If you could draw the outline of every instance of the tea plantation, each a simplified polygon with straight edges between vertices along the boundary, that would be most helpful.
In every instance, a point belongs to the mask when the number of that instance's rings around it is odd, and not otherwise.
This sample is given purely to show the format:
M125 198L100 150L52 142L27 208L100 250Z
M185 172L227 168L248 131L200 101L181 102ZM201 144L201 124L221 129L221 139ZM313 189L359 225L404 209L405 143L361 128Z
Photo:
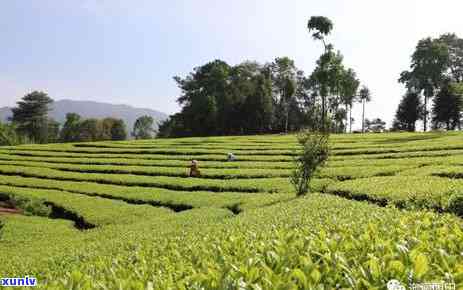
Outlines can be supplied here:
M289 180L292 168L292 157L297 149L295 135L195 138L0 147L0 202L6 206L15 207L18 213L0 213L0 277L35 276L40 288L55 289L349 289L385 289L389 280L396 279L405 284L412 282L447 281L463 287L463 188L463 133L392 133L335 135L330 138L331 157L313 182L314 193L297 199ZM202 177L188 178L188 166L191 159L198 160ZM233 162L227 162L228 152L233 152L238 159Z

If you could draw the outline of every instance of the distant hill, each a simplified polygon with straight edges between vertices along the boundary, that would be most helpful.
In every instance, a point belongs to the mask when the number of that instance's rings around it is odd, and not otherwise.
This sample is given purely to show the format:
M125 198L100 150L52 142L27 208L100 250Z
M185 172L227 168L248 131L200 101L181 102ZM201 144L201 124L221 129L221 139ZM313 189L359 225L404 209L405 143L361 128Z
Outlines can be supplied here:
M138 117L145 115L151 116L158 122L165 120L168 116L167 114L155 110L144 108L137 108L127 105L114 105L114 104L89 101L61 100L53 102L53 108L49 116L61 123L63 123L65 119L65 115L71 111L80 115L84 118L96 118L113 117L123 119L125 122L129 131L131 131L134 123ZM12 115L10 107L4 107L0 109L0 120L5 121Z

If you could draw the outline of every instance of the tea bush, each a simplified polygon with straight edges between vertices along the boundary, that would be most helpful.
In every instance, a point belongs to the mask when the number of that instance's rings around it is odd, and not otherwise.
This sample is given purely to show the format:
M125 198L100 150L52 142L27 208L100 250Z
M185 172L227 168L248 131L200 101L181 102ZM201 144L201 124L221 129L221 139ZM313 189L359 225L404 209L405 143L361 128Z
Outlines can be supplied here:
M295 135L241 136L84 143L11 146L0 148L0 196L11 201L27 214L0 214L0 277L37 276L41 289L383 289L391 278L402 282L451 281L463 288L463 234L461 222L463 185L463 139L460 132L447 133L428 133L348 134L332 135L329 144L332 153L326 165L312 180L314 195L297 199L289 179L293 166L292 161L297 144ZM191 159L199 160L202 178L187 178L186 167ZM237 161L227 162L227 152L234 152Z

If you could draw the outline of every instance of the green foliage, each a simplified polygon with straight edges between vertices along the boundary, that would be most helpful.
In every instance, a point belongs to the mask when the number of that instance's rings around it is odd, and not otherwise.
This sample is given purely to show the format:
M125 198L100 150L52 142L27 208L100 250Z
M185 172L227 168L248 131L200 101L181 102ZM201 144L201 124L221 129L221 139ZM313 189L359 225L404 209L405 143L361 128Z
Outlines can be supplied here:
M43 199L39 198L25 198L21 196L11 195L6 191L2 191L2 193L0 196L3 199L7 199L14 207L22 210L25 215L49 216L51 212L50 206L45 205Z
M365 107L366 103L371 101L371 93L368 87L364 86L360 89L359 93L359 97L358 99L361 104L362 102L362 132L365 132Z
M422 119L423 107L421 100L418 94L409 90L403 97L398 107L396 112L395 117L393 124L393 130L402 130L412 132L414 132L416 128L416 121Z
M43 288L93 288L103 283L108 288L127 288L144 289L149 284L155 289L199 289L203 288L224 289L242 287L262 289L299 288L344 288L363 289L382 288L388 280L394 278L406 284L410 278L413 282L439 280L446 273L458 286L462 284L459 258L463 237L459 221L451 217L422 212L403 212L393 209L386 209L327 196L316 195L255 210L233 219L217 209L207 209L188 212L174 219L162 216L154 220L151 216L130 225L115 225L81 234L69 230L62 222L33 219L28 223L19 217L9 220L2 231L10 259L6 259L6 268L1 272L37 274L39 279L48 283ZM56 258L40 264L39 259L28 265L31 259L45 253L42 249L54 250ZM27 230L32 228L37 229L30 236L22 235L23 243L19 246L12 243L15 231L17 236L23 233L17 229ZM22 265L10 255L20 247L22 251ZM59 233L61 242L52 245L42 243ZM76 254L67 255L70 250Z
M17 102L17 107L12 109L13 114L12 118L12 122L16 124L18 133L27 137L34 142L41 143L47 143L48 139L48 111L50 110L49 105L54 102L45 92L34 91L24 96L21 101Z
M60 129L60 123L55 120L49 117L47 125L48 126L47 131L47 136L48 138L46 143L56 143L59 141Z
M297 154L294 160L295 164L295 168L291 177L291 182L293 185L298 196L305 195L310 189L310 182L318 168L324 164L328 158L329 153L328 144L329 135L325 133L313 132L306 132L308 131L299 133L298 138L298 144L302 147L300 153Z
M86 142L110 140L114 140L118 141L127 139L127 131L126 126L123 120L109 117L108 118L100 119L91 118L83 120L81 118L78 114L72 113L68 113L66 116L66 120L60 135L60 140L63 142Z
M317 66L309 77L301 70L297 69L295 62L287 57L277 57L273 62L263 65L256 62L246 61L235 66L231 66L219 59L195 68L187 77L173 77L182 93L177 101L183 109L159 125L158 137L180 137L268 133L297 131L303 128L328 130L331 122L335 124L333 131L342 132L348 124L341 124L340 118L347 119L347 111L338 107L344 103L351 111L359 83L353 70L344 68L342 54L328 45L325 51L317 62ZM321 27L316 34L323 35L327 30Z
M126 140L127 138L127 129L125 124L123 120L121 119L116 119L113 124L110 131L111 135L111 140Z
M349 112L349 116L346 113L346 117L349 117L349 121L346 118L346 130L347 132L347 124L349 123L349 131L352 132L352 117L351 115L352 111L352 107L357 98L358 91L359 85L360 87L360 82L357 77L356 73L353 69L349 68L343 72L343 75L341 81L341 92L340 92L342 103L346 106L346 110Z
M66 119L62 129L60 133L60 140L63 142L76 142L80 140L80 130L81 116L75 113L67 113L66 115Z
M461 127L460 125L461 113L463 110L463 92L459 90L459 85L453 84L450 83L442 86L440 90L437 94L434 101L432 110L433 116L433 122L434 128L440 128L444 126L447 130L454 130Z
M9 124L1 123L0 121L0 146L8 146L17 145L23 143L24 139L19 136L16 130L16 128L13 124Z
M459 192L451 195L449 199L448 210L453 213L461 217L463 216L463 192Z
M145 115L138 118L135 122L133 130L132 135L135 139L150 139L154 137L155 131L153 127L154 125L154 121L153 117Z
M368 120L370 119L365 119L365 128L366 132L373 132L377 133L382 132L386 129L386 122L380 119L381 118L375 118L377 119Z
M295 198L289 177L294 167L292 160L300 146L295 135L240 136L93 142L89 143L9 146L0 148L0 192L10 200L17 200L16 207L27 210L27 215L0 215L0 277L36 275L43 289L90 289L99 288L148 289L289 289L382 289L390 279L398 279L401 283L449 280L463 287L461 260L463 236L461 219L455 215L463 188L463 138L459 132L432 133L337 134L329 138L330 156L324 167L313 175L310 198ZM186 177L190 159L199 160L202 175L199 179ZM93 229L76 229L76 219L95 225ZM238 156L235 162L226 162L228 151Z
M427 130L428 117L427 105L428 99L434 97L436 92L440 92L437 106L433 108L434 119L434 123L444 122L450 128L450 119L456 119L455 113L451 111L452 104L454 105L459 103L448 90L448 84L452 82L459 83L463 81L463 66L461 61L463 58L463 40L459 38L454 34L444 34L437 38L426 38L419 41L412 56L410 70L402 72L399 81L406 84L407 88L419 94L424 93L424 108L423 112L424 126L424 131Z
M322 16L313 16L309 19L308 23L307 28L308 26L309 31L313 31L312 37L315 39L319 40L323 40L325 36L329 35L333 28L333 24L331 20L329 18Z

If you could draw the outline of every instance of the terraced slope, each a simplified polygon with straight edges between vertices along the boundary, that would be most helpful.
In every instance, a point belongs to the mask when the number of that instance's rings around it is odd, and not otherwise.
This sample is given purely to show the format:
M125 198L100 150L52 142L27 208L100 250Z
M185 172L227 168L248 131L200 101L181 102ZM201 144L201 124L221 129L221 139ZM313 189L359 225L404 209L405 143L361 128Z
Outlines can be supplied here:
M236 289L240 287L252 289L333 288L383 288L389 279L424 281L449 279L463 285L463 236L461 220L448 207L450 196L463 192L463 135L456 133L336 135L331 140L332 154L327 166L319 172L313 188L320 193L297 199L289 182L292 166L291 160L297 148L294 136L261 136L196 138L69 144L31 145L0 148L0 200L24 214L0 214L0 276L37 275L42 287L69 288L178 289ZM191 159L198 160L202 174L200 178L188 178L188 166ZM238 156L235 162L226 162L228 151Z

